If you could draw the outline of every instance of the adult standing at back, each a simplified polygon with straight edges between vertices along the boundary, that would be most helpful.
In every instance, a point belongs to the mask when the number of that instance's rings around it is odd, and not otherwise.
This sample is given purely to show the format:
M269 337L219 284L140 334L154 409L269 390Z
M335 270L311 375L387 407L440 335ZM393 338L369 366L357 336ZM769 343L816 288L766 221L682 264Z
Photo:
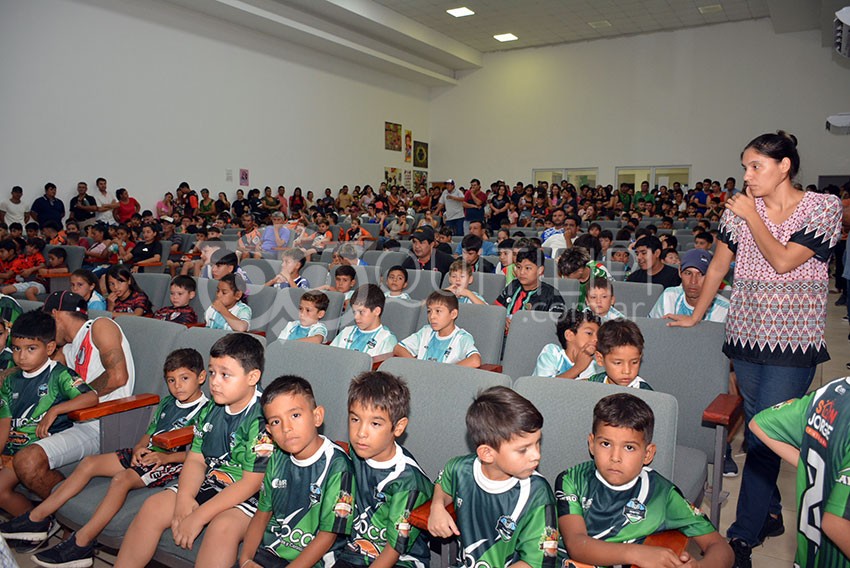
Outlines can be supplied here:
M71 199L69 205L71 218L77 222L80 229L84 229L95 223L95 218L98 207L95 198L87 193L88 186L86 182L80 181L77 186L78 194Z
M13 223L20 223L23 228L28 218L28 208L22 201L23 189L19 186L14 186L11 191L10 198L0 203L0 222L5 222L7 226Z
M751 141L741 154L746 190L728 199L720 225L719 241L707 274L703 290L691 316L671 316L671 326L691 326L703 318L734 258L736 263L723 352L733 361L739 389L743 397L746 423L758 412L781 402L803 396L811 384L817 365L829 359L824 336L828 290L828 260L840 234L842 207L836 196L794 190L792 183L800 164L796 138L780 130L775 134L764 134ZM736 567L751 567L751 549L769 536L779 535L784 531L779 492L776 485L781 459L748 431L748 446L735 522L726 533L736 555ZM820 518L822 511L802 511L801 531L812 518ZM827 473L812 470L814 477Z
M49 221L54 221L58 223L60 227L63 226L63 219L65 215L65 206L61 199L56 197L57 191L56 185L49 181L44 188L44 194L36 199L33 203L30 209L30 214L31 218L42 226Z
M140 211L140 205L136 199L129 196L128 190L125 188L121 188L116 191L117 205L113 212L115 220L120 224L127 224L130 220L132 216Z
M96 181L97 192L96 190L93 196L95 199L97 207L97 213L95 219L97 223L101 223L105 225L114 224L113 210L118 207L118 201L107 191L107 180L100 176Z
M464 196L463 192L455 188L455 183L453 179L448 179L445 183L445 189L439 197L439 206L443 208L445 212L444 218L445 224L451 228L454 236L463 236L464 232Z
M465 228L467 229L472 222L477 221L483 222L485 218L485 206L487 202L487 195L481 188L480 181L474 177L470 182L470 187L464 195L464 199L463 203L465 219Z

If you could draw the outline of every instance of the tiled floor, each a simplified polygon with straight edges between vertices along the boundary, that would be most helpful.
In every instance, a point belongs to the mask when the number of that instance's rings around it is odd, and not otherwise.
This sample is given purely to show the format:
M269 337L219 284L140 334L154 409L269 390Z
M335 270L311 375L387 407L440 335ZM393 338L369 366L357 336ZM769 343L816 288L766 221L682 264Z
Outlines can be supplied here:
M783 498L784 509L783 513L786 529L785 534L779 537L768 539L764 545L755 549L753 555L753 568L774 568L791 565L796 548L796 533L794 529L796 518L795 483L795 468L783 462L778 484ZM836 378L850 375L845 366L850 359L850 349L847 336L850 329L848 322L841 319L846 313L846 308L833 306L838 295L831 294L829 298L826 337L832 359L819 368L812 386L813 390ZM740 477L724 479L723 491L729 491L729 497L722 509L720 530L722 535L733 521L740 485ZM100 551L93 567L102 568L113 566L114 556ZM734 459L742 470L744 457L740 452L742 438L740 432L733 443ZM16 555L20 568L29 568L35 566L28 555ZM58 536L53 538L51 545L59 542Z

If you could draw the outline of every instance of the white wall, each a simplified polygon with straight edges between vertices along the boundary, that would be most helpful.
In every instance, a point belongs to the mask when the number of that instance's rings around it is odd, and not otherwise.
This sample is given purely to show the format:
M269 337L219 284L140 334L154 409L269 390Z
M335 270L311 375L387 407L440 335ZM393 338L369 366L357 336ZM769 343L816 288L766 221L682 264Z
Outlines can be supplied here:
M834 136L823 129L827 115L850 111L850 67L836 64L829 48L820 47L820 31L774 35L769 19L486 55L483 68L470 73L456 87L435 92L432 103L431 178L437 180L452 177L465 183L473 176L483 179L530 180L532 168L599 166L599 182L614 183L615 166L671 165L692 164L692 175L699 178L736 176L740 183L739 153L745 144L760 133L784 129L797 135L803 164L799 179L804 183L816 183L818 175L850 173L850 136Z
M234 195L240 167L249 168L251 187L286 184L289 196L296 185L321 193L325 187L381 182L385 166L404 167L402 152L384 151L384 120L399 122L419 140L429 141L429 95L426 88L341 61L157 0L0 0L0 197L5 198L13 184L23 186L27 203L42 193L44 182L53 181L60 187L60 197L72 197L78 180L87 180L92 191L96 176L106 177L112 190L125 185L146 208L184 179L197 189L204 187ZM225 169L234 169L234 183L225 183Z

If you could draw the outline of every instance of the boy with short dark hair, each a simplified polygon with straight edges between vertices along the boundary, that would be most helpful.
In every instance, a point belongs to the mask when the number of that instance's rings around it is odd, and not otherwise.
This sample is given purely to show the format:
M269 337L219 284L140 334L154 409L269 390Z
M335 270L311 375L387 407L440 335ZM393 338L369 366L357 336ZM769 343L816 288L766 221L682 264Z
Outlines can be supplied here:
M154 435L193 425L195 417L208 401L200 390L205 378L203 357L194 349L185 348L176 350L169 354L164 364L163 373L170 394L162 399L146 432L135 446L108 453L86 457L64 482L49 496L33 510L0 525L0 534L5 538L24 540L45 540L48 536L54 513L72 498L81 492L94 477L111 477L112 481L106 494L88 522L65 541L35 555L34 560L41 566L73 566L86 564L94 558L94 541L122 507L130 491L137 489L163 487L178 478L186 456L186 447L165 451L153 446L151 441Z
M364 352L371 356L379 355L392 352L398 341L392 331L382 325L381 317L385 304L385 297L379 286L372 284L368 284L354 290L349 304L354 313L355 325L346 326L332 341L331 346Z
M717 532L708 519L690 504L675 485L647 466L652 462L656 449L652 441L654 416L649 406L639 398L624 392L602 398L594 407L592 432L587 439L592 459L560 473L555 482L560 530L570 559L585 564L604 566L623 565L695 565L695 560L686 552L678 556L668 549L640 544L650 535L667 530L678 530L698 544L704 555L698 566L731 568L734 559L731 548Z
M334 273L334 286L325 285L318 288L318 290L326 290L339 292L344 294L344 305L347 307L356 287L356 283L357 277L355 269L349 265L342 265L337 267Z
M414 568L428 565L431 558L426 536L409 523L410 512L430 500L433 492L433 486L412 455L395 441L406 431L410 409L410 394L406 383L400 378L385 372L372 371L360 374L351 381L348 392L349 426L349 455L353 463L356 490L353 531L345 548L338 553L335 567L346 568L357 566L397 566L403 568Z
M532 310L556 312L561 313L565 308L565 302L552 285L540 281L544 270L544 261L542 251L536 247L529 247L517 252L514 268L516 279L509 284L495 301L495 304L507 308L506 333L509 329L511 319L515 313L521 310Z
M473 283L475 269L473 265L469 264L463 259L458 259L453 262L449 269L449 285L445 290L455 295L459 303L469 303L481 305L487 305L487 303L481 295L469 289L469 286Z
M577 301L576 308L582 311L586 306L586 298L588 291L588 282L593 278L602 278L611 279L610 274L604 264L591 259L590 252L586 248L575 246L563 252L557 262L557 268L559 275L563 278L579 280L579 296Z
M284 249L281 254L281 268L279 274L264 284L267 286L273 286L279 288L301 288L306 289L310 288L309 281L300 275L300 271L303 269L306 262L306 258L304 252L297 248L292 248L288 249Z
M442 291L433 291L426 300L428 324L396 345L393 351L395 356L455 364L465 367L478 368L481 364L481 358L471 334L455 325L459 308L458 299L452 294Z
M589 310L579 310L571 308L563 313L556 324L556 331L560 345L552 343L546 345L540 352L532 376L555 377L573 379L588 379L604 370L595 361L597 342L597 333L601 324L600 318Z
M404 291L408 282L408 273L406 269L399 265L395 265L388 270L385 277L387 290L385 294L385 298L395 298L411 300L410 295Z
M182 324L192 324L197 323L197 315L190 303L196 296L197 286L195 279L190 276L184 275L179 275L172 279L170 286L170 297L171 305L162 307L154 313L153 317L156 319Z
M323 343L328 334L325 324L320 321L326 314L329 304L329 299L324 293L316 291L309 291L301 295L299 309L299 319L288 323L278 337L279 341L291 340L314 343Z
M243 568L289 566L323 568L344 546L352 528L354 483L352 465L344 450L317 432L324 420L324 407L317 406L311 386L305 379L295 376L281 376L274 380L264 392L260 400L266 420L268 431L275 445L267 466L256 512L246 531L238 565Z
M644 339L640 330L634 322L624 319L617 319L605 322L600 327L597 333L597 349L596 358L597 364L605 370L590 377L588 381L609 384L614 384L625 387L653 390L650 385L639 376L639 372L644 344Z
M235 274L241 276L246 284L251 282L244 270L239 265L239 260L236 253L223 248L218 248L212 252L209 258L209 262L204 266L199 275L200 277L211 279L220 280L228 274Z
M614 307L615 298L612 281L604 277L593 277L587 285L587 291L585 299L587 307L604 322L611 320L625 317L626 316Z
M555 499L548 482L535 471L540 459L540 441L543 417L532 403L507 387L496 386L479 393L467 412L466 418L467 430L477 453L451 459L436 479L428 525L429 534L443 538L459 537L462 565L503 567L509 564L515 568L553 568L560 565L557 558L559 537L555 512ZM450 502L454 504L457 517L456 523L445 509Z
M3 466L0 470L0 507L15 517L32 508L31 502L14 488L20 483L13 467L13 457L18 451L39 439L70 428L72 424L65 414L71 411L94 406L98 401L97 394L71 369L51 359L56 347L56 323L52 316L36 309L17 318L11 329L11 347L16 370L7 377L0 388L0 446L3 456Z
M710 251L714 242L714 238L711 233L706 231L703 231L696 234L694 240L694 248Z
M506 281L506 285L511 283L515 279L514 268L514 251L515 241L511 238L507 238L497 244L498 248L499 261L495 267L495 273L501 273L505 275Z
M196 559L197 566L232 566L236 560L238 546L257 507L257 496L273 446L259 402L260 394L258 389L264 365L264 348L257 338L245 333L232 333L218 340L210 350L208 377L213 399L201 410L196 421L194 440L177 484L147 499L128 529L115 565L145 567L154 554L162 533L170 526L176 546L190 548L200 533L206 531Z

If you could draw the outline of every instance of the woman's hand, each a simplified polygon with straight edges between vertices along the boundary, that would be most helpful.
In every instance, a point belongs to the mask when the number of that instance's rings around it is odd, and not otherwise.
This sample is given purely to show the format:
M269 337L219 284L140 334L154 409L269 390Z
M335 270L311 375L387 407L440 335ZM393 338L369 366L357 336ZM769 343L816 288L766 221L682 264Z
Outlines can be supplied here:
M676 314L665 314L664 319L670 320L667 324L668 327L692 327L699 322L692 316L688 316Z
M744 192L740 192L727 200L725 206L728 209L737 216L748 222L758 215L754 197Z

